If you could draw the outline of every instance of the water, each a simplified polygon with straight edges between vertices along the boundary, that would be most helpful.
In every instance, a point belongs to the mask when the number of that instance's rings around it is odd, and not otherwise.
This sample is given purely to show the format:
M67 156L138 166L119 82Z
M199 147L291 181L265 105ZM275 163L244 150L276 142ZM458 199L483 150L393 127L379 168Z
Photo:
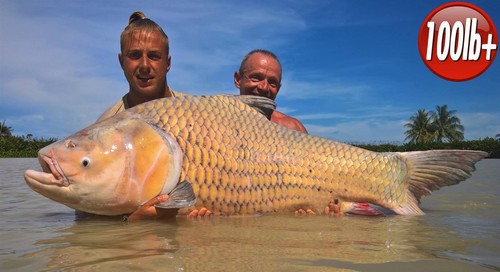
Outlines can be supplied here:
M27 169L40 169L36 159L0 159L0 271L427 271L500 271L500 160L483 160L477 164L477 170L470 179L456 186L445 188L423 199L422 207L427 214L419 217L403 216L369 217L357 216L331 217L320 216L306 217L296 217L292 215L271 215L251 217L213 218L202 220L190 220L183 218L165 222L140 222L128 224L115 220L96 218L76 220L73 210L43 197L32 191L23 181L23 172Z

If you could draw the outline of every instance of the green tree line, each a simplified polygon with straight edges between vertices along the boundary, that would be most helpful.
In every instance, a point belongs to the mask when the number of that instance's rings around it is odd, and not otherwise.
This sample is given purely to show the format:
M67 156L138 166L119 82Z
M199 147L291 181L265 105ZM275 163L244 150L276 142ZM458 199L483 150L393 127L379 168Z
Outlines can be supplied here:
M491 158L500 158L500 134L496 134L495 138L489 137L479 140L464 141L464 131L465 129L457 115L455 110L449 110L447 105L437 106L434 111L427 111L424 109L419 109L414 115L410 117L409 121L404 125L407 129L405 133L407 143L402 145L384 144L353 144L356 146L370 150L380 152L395 152L418 151L440 149L482 150L489 153Z
M473 140L450 142L436 142L414 143L406 143L401 145L393 144L352 144L355 146L363 148L369 150L379 152L397 152L420 151L442 149L476 150L484 151L489 153L489 158L500 158L500 139L499 141L500 135L497 135L496 138L488 137L478 140Z
M34 138L31 133L24 136L13 136L11 127L6 125L4 120L0 125L0 157L9 158L33 157L37 157L37 153L40 149L53 142L57 141L57 138L43 139Z

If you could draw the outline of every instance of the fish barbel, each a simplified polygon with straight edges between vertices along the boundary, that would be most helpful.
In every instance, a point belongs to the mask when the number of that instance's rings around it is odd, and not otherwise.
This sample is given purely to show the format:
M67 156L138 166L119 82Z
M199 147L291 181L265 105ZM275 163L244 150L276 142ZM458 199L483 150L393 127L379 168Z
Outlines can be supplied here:
M265 98L254 96L194 96L160 99L141 104L100 122L40 150L39 159L45 173L29 170L25 174L26 181L34 190L54 200L76 209L106 215L130 213L146 201L160 194L167 194L183 183L183 193L192 190L196 199L194 206L181 209L181 214L204 207L218 215L241 215L309 209L321 213L326 204L337 199L347 202L364 202L376 204L402 215L419 215L424 213L418 206L421 197L444 186L456 184L470 176L476 162L487 156L486 152L463 150L440 150L396 153L378 153L292 130L273 123L255 109L267 112L273 108L273 102ZM174 207L160 203L159 207Z

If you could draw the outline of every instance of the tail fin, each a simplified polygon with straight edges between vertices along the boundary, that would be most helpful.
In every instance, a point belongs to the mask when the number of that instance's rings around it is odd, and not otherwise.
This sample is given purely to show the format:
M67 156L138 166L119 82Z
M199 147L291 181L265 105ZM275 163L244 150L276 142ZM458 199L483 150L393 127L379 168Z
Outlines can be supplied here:
M431 150L427 151L403 152L397 153L408 160L408 167L409 189L407 193L407 198L408 202L404 205L400 206L393 211L399 214L410 215L421 215L425 213L418 207L422 195L430 195L432 191L440 189L442 187L456 184L470 177L475 168L475 163L488 155L488 153L482 151L462 150Z

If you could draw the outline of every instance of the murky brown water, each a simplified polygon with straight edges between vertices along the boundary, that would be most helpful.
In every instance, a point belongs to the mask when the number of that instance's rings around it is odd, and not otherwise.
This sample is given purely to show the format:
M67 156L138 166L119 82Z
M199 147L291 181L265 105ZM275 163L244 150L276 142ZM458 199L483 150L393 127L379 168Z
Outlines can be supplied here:
M478 169L470 179L456 186L449 187L423 199L423 207L427 215L418 217L400 216L372 217L355 216L335 217L296 217L292 215L270 215L257 217L213 218L206 220L189 220L182 218L169 222L143 222L128 224L116 221L92 218L76 220L72 209L51 201L30 190L23 180L23 171L29 168L39 169L36 159L0 159L0 271L427 271L500 271L500 160L483 160L477 164Z

